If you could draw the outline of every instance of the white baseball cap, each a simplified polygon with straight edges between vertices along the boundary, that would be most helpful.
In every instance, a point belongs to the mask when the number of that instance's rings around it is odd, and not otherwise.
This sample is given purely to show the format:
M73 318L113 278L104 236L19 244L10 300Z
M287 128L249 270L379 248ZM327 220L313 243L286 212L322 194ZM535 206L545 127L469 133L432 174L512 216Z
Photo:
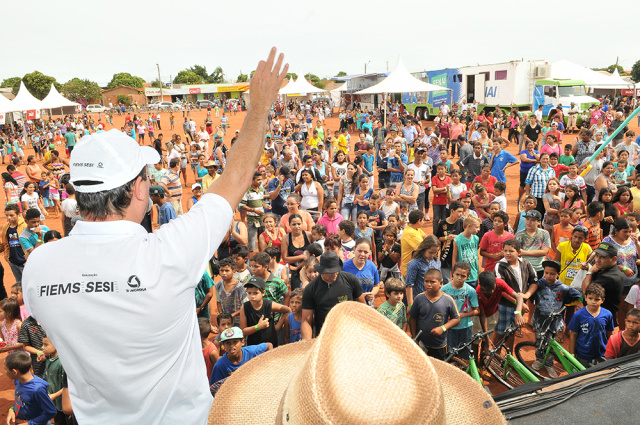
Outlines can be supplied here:
M139 146L135 140L118 130L114 129L107 132L97 133L84 136L73 150L70 159L70 180L77 192L86 193L94 193L114 189L127 183L135 178L147 164L157 164L161 160L158 152L150 146Z

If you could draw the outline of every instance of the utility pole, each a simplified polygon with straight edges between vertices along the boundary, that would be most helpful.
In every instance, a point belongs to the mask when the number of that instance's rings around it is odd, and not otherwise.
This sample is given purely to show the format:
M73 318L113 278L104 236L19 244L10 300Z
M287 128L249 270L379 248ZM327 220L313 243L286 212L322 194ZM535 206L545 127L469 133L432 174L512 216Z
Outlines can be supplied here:
M160 86L160 100L162 103L163 99L163 90L160 71L159 64L155 64L157 65L158 73L158 79Z

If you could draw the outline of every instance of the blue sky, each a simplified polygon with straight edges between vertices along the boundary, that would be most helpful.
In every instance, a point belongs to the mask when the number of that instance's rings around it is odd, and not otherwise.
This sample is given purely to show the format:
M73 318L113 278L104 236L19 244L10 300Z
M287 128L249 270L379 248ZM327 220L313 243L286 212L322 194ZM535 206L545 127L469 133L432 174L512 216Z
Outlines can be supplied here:
M570 60L588 67L603 67L614 63L618 55L624 68L629 69L640 57L635 26L622 16L637 16L640 11L640 1L624 1L615 5L617 12L602 10L606 3L592 0L577 2L540 0L535 2L502 1L422 1L394 2L377 0L306 2L286 0L231 2L193 0L186 2L159 0L59 1L33 0L29 2L11 2L3 5L3 23L0 30L4 44L0 80L36 70L55 77L63 83L74 77L89 78L104 86L117 72L129 72L150 81L157 78L156 62L160 65L164 82L181 70L196 64L205 65L209 72L222 65L226 78L234 80L240 72L249 73L274 45L285 54L293 73L313 72L321 77L330 77L339 72L362 73L366 62L369 72L383 72L394 67L398 54L402 56L409 70L413 72L431 69L503 62L522 59Z

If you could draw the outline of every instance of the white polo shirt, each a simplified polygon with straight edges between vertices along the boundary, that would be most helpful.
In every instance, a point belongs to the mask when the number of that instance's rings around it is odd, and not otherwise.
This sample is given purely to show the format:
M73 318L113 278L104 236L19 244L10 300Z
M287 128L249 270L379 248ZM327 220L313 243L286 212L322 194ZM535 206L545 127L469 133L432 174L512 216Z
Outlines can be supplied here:
M206 266L228 230L233 216L232 208L223 197L206 193L190 211L149 235L141 225L128 221L94 222L79 221L67 238L40 247L31 254L23 275L24 300L28 309L44 328L57 350L68 377L71 400L78 422L84 424L206 424L212 399L208 385L195 310L195 288L202 277Z

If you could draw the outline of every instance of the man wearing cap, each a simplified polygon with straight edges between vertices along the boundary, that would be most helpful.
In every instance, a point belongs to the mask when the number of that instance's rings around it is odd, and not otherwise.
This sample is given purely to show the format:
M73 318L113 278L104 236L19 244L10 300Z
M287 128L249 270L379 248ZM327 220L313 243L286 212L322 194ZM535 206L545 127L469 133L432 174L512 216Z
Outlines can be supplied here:
M303 340L308 340L320 333L326 317L330 310L339 303L347 301L356 301L366 303L360 282L355 275L342 271L342 262L335 252L326 252L320 257L320 261L313 267L320 274L304 288L302 307L301 335Z
M590 267L582 284L583 293L591 282L601 285L605 291L605 296L604 301L601 307L606 309L612 313L615 325L617 326L617 315L621 299L623 294L625 274L620 269L617 262L618 250L613 244L606 242L602 242L595 250L595 263Z
M177 218L176 212L171 204L165 198L165 190L163 186L155 185L150 187L150 197L153 203L158 206L157 211L157 221L158 227L168 223L171 220Z
M575 129L576 134L578 132L577 121L578 114L580 113L579 109L575 102L571 102L570 104L570 108L568 112L567 132L570 133L575 131L571 129Z
M250 84L251 110L247 112L242 136L230 151L225 172L189 212L149 235L140 224L148 207L150 185L146 167L161 160L158 154L151 146L141 146L117 130L88 136L72 153L70 172L80 213L85 220L77 223L68 238L38 247L32 254L23 275L24 302L55 344L68 377L70 398L77 421L84 424L129 423L160 424L206 424L212 398L206 380L195 306L195 290L210 259L225 236L233 219L233 210L250 184L253 172L263 150L262 137L266 128L266 116L289 67L281 70L282 55L274 66L276 52L273 48L267 62L260 62Z

